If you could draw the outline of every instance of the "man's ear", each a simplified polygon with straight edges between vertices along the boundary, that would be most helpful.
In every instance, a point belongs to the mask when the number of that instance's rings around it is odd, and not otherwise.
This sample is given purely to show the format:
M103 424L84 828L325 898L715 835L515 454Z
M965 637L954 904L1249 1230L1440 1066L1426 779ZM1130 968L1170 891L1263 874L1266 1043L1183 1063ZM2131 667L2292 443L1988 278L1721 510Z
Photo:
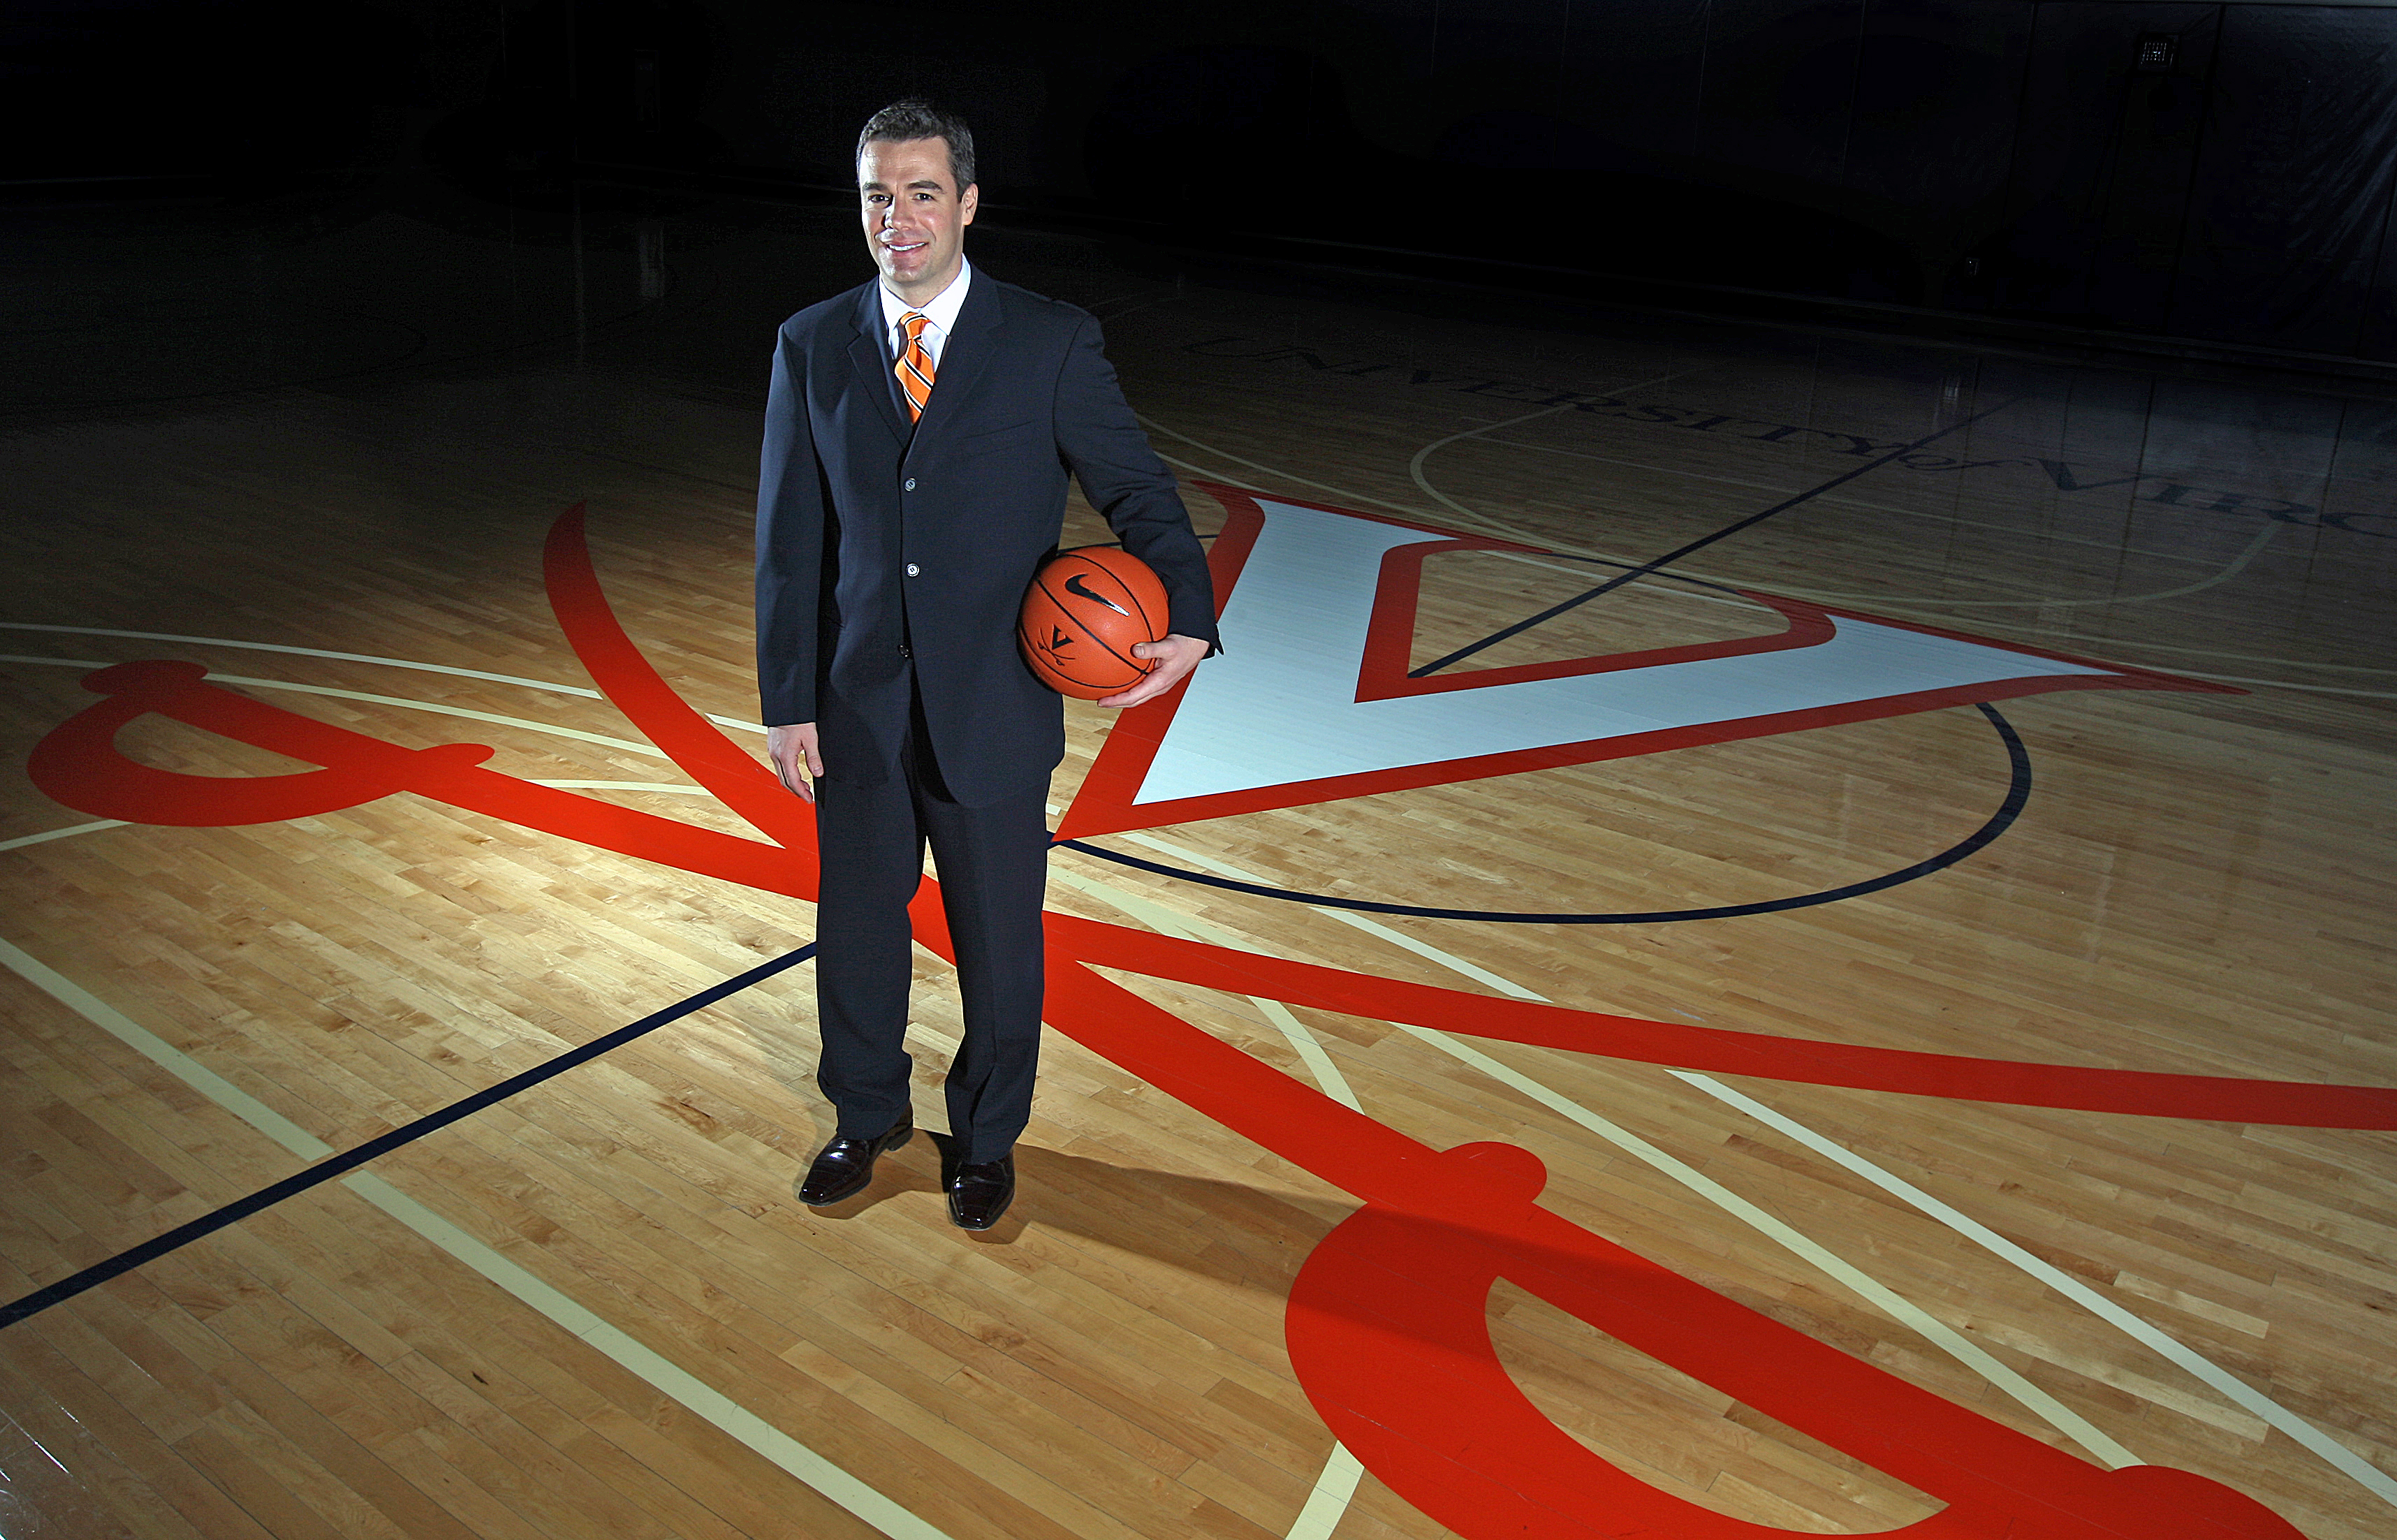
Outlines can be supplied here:
M964 190L960 201L961 215L960 226L971 223L978 206L978 184L968 184Z

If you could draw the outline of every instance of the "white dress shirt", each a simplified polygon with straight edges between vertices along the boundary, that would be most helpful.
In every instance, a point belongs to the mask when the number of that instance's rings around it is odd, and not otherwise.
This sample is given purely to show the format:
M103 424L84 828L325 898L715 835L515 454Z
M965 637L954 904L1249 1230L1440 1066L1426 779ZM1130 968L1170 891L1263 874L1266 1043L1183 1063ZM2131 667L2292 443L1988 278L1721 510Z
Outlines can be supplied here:
M960 273L940 294L920 307L911 306L885 286L879 288L886 326L886 347L893 364L905 353L906 338L902 320L906 315L919 310L930 320L921 340L937 373L947 336L954 326L966 296L972 275L971 264L961 260Z

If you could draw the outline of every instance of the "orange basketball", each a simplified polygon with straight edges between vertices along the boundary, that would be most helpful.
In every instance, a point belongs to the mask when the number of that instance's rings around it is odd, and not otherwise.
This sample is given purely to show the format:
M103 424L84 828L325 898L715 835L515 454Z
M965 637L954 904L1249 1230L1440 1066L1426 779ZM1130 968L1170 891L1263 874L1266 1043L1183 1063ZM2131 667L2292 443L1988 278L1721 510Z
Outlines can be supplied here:
M1018 630L1019 646L1033 670L1046 683L1065 696L1095 701L1129 689L1157 665L1132 651L1136 644L1162 640L1168 634L1168 601L1162 583L1143 561L1118 547L1095 546L1062 552L1040 569L1022 606Z

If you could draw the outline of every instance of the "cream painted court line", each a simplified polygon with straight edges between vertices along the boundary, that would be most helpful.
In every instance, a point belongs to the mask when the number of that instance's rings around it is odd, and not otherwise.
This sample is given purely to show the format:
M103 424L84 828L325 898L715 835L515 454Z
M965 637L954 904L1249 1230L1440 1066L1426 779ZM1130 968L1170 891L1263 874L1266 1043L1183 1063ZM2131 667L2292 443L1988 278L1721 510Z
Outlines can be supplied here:
M372 1173L360 1173L342 1179L342 1185L636 1375L893 1540L950 1540L944 1531L915 1515L739 1404Z
M1364 1469L1354 1454L1335 1440L1301 1510L1285 1533L1285 1540L1327 1540L1344 1518ZM1051 867L1051 879L1091 896L1177 939L1198 939L1242 950L1250 949L1222 931L1095 879L1086 878ZM1353 1110L1362 1110L1351 1086L1313 1033L1282 1002L1261 997L1247 997L1285 1038L1326 1094Z
M1335 1441L1303 1508L1286 1533L1286 1540L1328 1540L1346 1513L1364 1468L1359 1461L1344 1444Z
M293 682L221 674L210 670L207 678L220 683L337 698L470 719L551 735L575 739L649 757L665 758L669 757L649 744L523 718L489 713L435 703ZM91 670L114 666L100 661L0 653L0 663L72 667Z
M167 641L312 657L449 675L593 699L605 699L601 692L590 688L398 658L218 637L153 633L111 628L0 622L0 629L46 633ZM714 714L702 714L716 725L762 734L767 730L758 724ZM547 730L517 718L491 716L482 719ZM476 714L412 702L418 709L449 710L452 715L472 716ZM310 690L316 688L249 680L263 687ZM0 658L4 661L44 663L66 661L40 658ZM390 700L386 697L360 696L369 700ZM111 665L95 663L86 666L103 667Z
M1051 870L1051 880L1093 897L1177 939L1201 941L1240 951L1255 951L1227 932L1105 883L1066 872ZM1322 1047L1319 1039L1279 1000L1252 996L1247 998L1282 1035L1326 1094L1352 1110L1362 1110L1348 1081Z
M2159 1329L2056 1266L1929 1194L1754 1098L1700 1073L1668 1069L1669 1074L1745 1112L1870 1182L2006 1260L2133 1337L2322 1458L2392 1506L2397 1506L2397 1481L2333 1438Z
M15 837L0 842L0 852L100 830L128 826L125 821L101 820Z
M368 1172L343 1178L341 1184L609 1359L893 1540L950 1540L949 1536L546 1283L448 1220ZM333 1148L13 944L0 940L0 963L303 1160L314 1161L333 1154Z
M210 672L208 678L227 684L349 700L480 721L553 736L570 738L649 757L670 757L650 744L516 716L489 713L432 702L294 682ZM0 654L0 663L72 667L95 670L114 665L100 661L31 655ZM721 726L762 734L766 730L760 725L709 714L708 720ZM619 783L555 783L558 785L600 785ZM535 686L543 689L561 689L567 687ZM596 696L596 691L577 692Z
M461 676L596 699L602 698L597 690L513 676L391 657L206 636L84 626L0 622L0 629L66 635L112 636L131 639L175 642L360 663Z

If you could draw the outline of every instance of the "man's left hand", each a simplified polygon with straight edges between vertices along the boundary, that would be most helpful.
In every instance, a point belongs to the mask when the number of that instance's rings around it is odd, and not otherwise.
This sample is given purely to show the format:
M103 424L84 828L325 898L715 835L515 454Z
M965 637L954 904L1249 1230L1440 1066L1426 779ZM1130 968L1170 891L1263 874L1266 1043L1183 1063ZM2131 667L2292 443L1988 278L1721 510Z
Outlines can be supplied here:
M1117 708L1137 705L1172 688L1204 659L1211 649L1209 642L1176 634L1158 641L1137 644L1133 649L1134 655L1144 659L1159 660L1158 666L1139 683L1123 692L1099 700L1096 704Z

